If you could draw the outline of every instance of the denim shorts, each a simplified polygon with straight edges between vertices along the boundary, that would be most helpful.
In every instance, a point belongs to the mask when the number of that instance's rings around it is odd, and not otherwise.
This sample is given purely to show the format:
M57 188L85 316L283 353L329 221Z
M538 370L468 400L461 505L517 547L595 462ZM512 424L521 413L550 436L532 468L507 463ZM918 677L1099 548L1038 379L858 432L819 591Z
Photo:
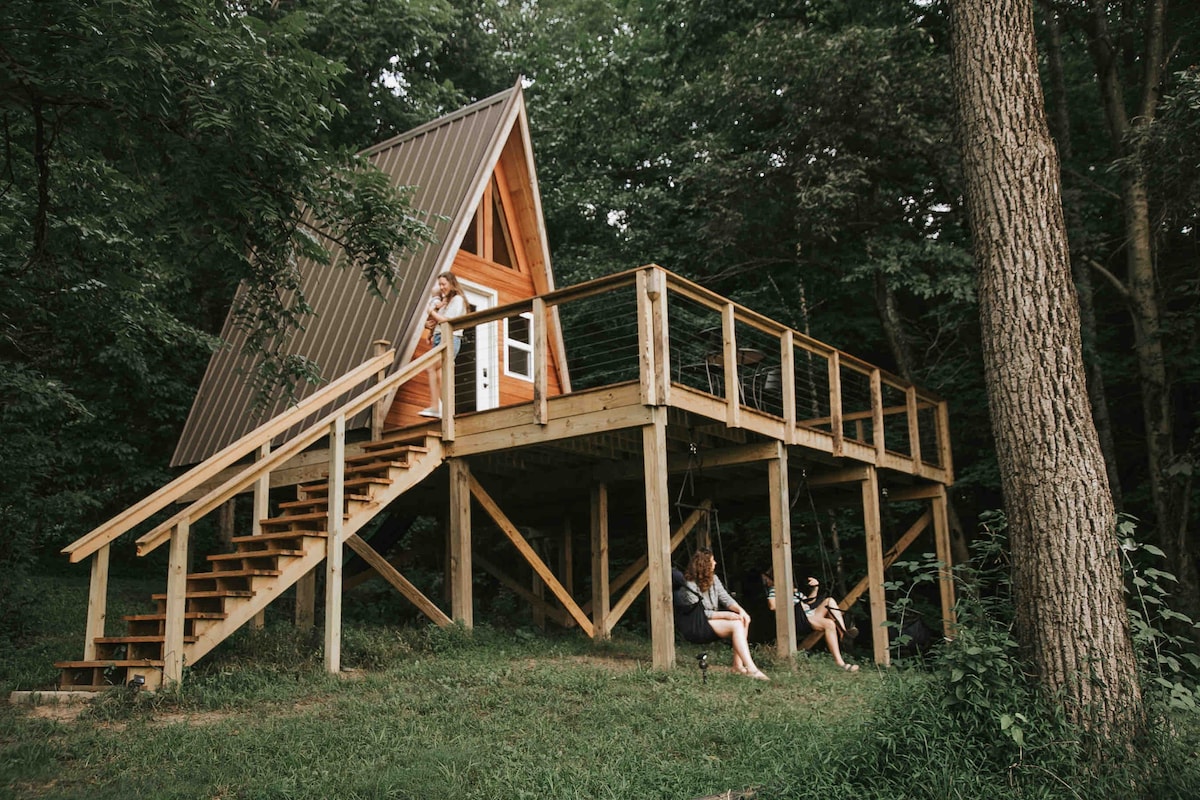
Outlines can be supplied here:
M458 335L453 335L453 353L456 358L461 349L462 341L462 337ZM441 336L440 331L433 331L432 344L435 347L441 343Z

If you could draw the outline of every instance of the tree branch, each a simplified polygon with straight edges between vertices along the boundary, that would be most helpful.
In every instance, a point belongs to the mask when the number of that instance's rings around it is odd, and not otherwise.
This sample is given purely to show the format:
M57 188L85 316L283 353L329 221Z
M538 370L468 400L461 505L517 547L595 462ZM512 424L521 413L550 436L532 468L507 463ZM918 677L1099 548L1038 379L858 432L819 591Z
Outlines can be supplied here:
M1096 271L1108 281L1117 291L1123 300L1129 301L1130 297L1130 293L1128 289L1118 278L1096 259L1086 256L1081 258L1087 265Z

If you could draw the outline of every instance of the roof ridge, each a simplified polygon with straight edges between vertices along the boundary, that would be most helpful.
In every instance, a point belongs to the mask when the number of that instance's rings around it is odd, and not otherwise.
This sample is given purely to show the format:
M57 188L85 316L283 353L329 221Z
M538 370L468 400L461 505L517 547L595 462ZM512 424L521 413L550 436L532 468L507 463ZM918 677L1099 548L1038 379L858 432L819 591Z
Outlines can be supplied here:
M467 116L478 113L487 108L507 102L517 90L517 85L471 104L446 115L434 119L417 127L360 151L359 155L364 156L372 155L411 139L423 135Z

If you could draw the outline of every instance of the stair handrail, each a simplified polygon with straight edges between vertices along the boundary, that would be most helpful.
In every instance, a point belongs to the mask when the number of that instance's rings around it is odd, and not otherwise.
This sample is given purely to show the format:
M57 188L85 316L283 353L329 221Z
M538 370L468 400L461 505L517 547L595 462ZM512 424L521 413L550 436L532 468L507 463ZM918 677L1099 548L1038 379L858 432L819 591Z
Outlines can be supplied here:
M137 503L123 511L65 547L61 552L68 555L71 563L82 561L181 497L199 486L214 475L257 449L342 393L369 378L392 363L397 355L394 348L372 358L323 387L291 408L261 425Z
M330 425L340 417L350 418L367 408L394 387L408 381L435 363L447 346L445 341L404 367L345 403L291 438L264 458L257 460L141 537L137 541L137 556L145 556L169 539L172 530L181 523L202 517L256 481L264 474L290 459L324 436L328 435Z

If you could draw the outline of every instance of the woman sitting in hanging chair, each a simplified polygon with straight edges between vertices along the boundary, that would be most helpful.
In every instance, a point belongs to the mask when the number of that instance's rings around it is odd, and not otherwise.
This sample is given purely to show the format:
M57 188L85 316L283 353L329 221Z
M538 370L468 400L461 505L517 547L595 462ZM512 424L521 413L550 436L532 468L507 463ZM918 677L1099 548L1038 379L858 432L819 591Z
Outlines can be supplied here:
M715 573L716 560L710 549L700 549L693 556L683 575L683 583L674 591L675 622L677 630L684 639L693 643L702 644L728 638L733 646L733 671L763 681L770 680L756 665L750 653L748 642L750 617L728 593Z
M840 644L841 635L853 639L859 631L853 626L847 631L843 613L831 596L821 594L819 580L810 576L802 582L807 593L802 595L799 588L793 589L793 602L795 606L795 625L798 638L802 638L816 630L824 635L827 648L840 668L849 672L859 672L859 666L846 663L841 653ZM777 608L772 569L762 573L762 580L765 588L768 607L772 612Z

